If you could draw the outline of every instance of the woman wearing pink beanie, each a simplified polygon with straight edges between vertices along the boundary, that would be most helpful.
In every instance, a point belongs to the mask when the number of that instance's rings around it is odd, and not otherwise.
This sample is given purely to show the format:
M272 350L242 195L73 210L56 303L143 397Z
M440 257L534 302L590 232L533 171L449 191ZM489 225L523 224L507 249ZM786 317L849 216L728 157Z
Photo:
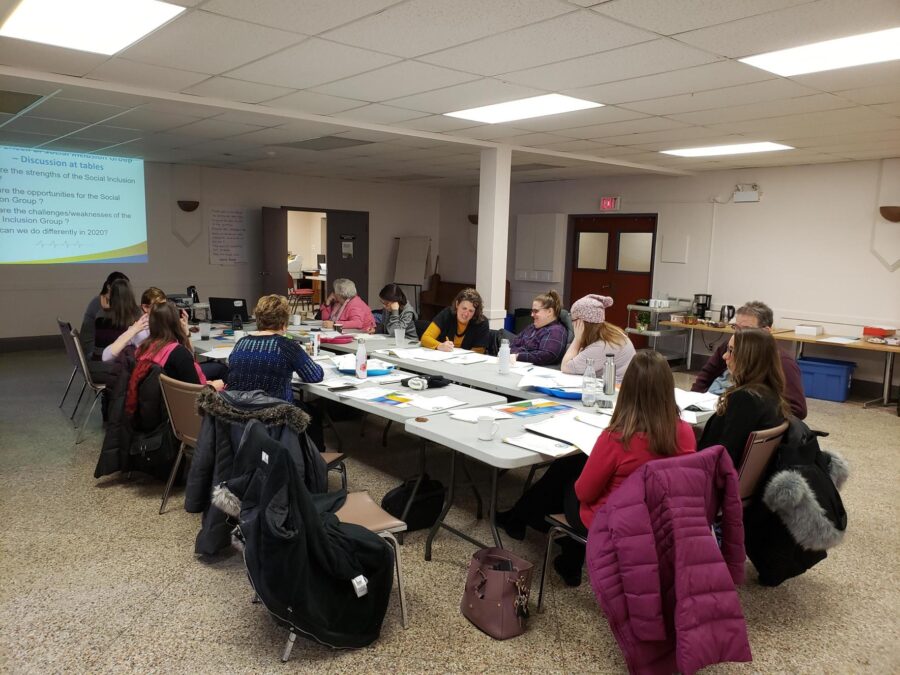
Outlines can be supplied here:
M605 309L613 305L612 297L590 294L576 301L572 306L570 312L574 327L575 336L563 357L561 365L562 372L573 374L582 374L586 368L588 359L593 359L595 372L599 378L603 376L607 354L612 354L616 367L616 381L621 381L635 353L633 344L622 329L605 321Z

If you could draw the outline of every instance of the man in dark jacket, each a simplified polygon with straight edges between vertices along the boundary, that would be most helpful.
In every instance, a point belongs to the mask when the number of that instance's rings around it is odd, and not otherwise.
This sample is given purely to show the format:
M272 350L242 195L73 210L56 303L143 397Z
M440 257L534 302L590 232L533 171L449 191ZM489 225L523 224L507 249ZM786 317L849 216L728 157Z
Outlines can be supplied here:
M691 388L693 392L703 392L720 393L730 386L729 376L724 358L724 354L727 348L728 340L724 340L714 351L697 377ZM807 408L800 370L795 360L783 350L779 350L785 381L784 397L788 402L794 415L801 420L807 416ZM771 332L773 321L773 312L766 304L756 301L751 301L740 307L736 312L734 329L738 331L747 328L760 328Z

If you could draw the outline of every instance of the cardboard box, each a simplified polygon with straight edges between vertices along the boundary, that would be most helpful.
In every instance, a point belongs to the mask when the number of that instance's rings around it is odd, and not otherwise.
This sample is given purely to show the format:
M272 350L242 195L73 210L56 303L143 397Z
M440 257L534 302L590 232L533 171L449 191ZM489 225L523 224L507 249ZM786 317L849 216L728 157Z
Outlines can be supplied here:
M864 326L863 331L863 336L868 337L881 337L879 338L893 337L896 332L896 328L887 326Z
M804 324L799 324L795 326L794 331L796 335L807 336L817 336L823 334L824 331L822 325Z

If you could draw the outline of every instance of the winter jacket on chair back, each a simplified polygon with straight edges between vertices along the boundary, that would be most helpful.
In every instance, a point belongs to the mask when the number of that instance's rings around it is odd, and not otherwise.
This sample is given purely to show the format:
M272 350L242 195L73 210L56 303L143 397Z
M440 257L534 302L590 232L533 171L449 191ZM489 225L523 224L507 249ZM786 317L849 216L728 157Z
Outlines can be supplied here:
M587 564L592 586L631 672L652 674L689 673L719 661L751 661L745 622L735 585L743 581L744 539L737 475L724 446L715 446L704 451L650 462L637 469L612 495L596 514L587 540ZM723 539L721 551L710 528L720 512Z
M230 535L233 525L228 522L225 514L211 503L213 487L227 480L250 473L256 465L256 457L244 457L242 453L248 422L258 420L269 435L289 449L301 480L311 492L323 492L327 490L326 465L318 450L305 433L310 417L295 405L268 396L262 391L243 392L237 391L218 393L210 389L200 393L198 397L198 410L203 417L200 433L188 476L185 494L185 509L191 513L203 512L201 529L196 538L195 549L196 554L212 555L230 545Z
M393 550L382 538L361 526L339 522L334 512L345 502L346 493L311 494L301 479L290 450L268 435L260 423L253 421L248 424L245 452L255 465L249 481L235 480L218 487L213 501L227 508L239 498L241 506L236 537L243 542L245 563L250 581L260 600L276 619L302 635L334 648L355 648L369 645L378 637L388 604L393 578ZM367 579L366 593L358 598L351 580L361 575ZM233 492L233 498L222 500L223 491Z

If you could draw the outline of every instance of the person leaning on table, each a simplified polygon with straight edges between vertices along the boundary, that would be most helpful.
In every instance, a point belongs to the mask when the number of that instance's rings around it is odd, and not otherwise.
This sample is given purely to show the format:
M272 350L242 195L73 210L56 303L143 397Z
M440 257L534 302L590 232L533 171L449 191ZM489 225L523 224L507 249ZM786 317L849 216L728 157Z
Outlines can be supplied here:
M602 377L605 369L606 355L612 353L616 367L616 381L621 382L635 353L633 344L622 329L605 321L605 309L613 305L613 298L601 295L591 294L580 299L573 304L570 313L574 325L575 337L562 358L561 372L572 374L583 374L589 358L593 359L596 377Z
M395 330L400 329L404 331L406 338L413 341L418 340L415 324L417 317L415 310L408 302L406 295L400 286L394 283L389 283L379 291L379 298L383 306L381 322L369 332L377 332L393 336Z
M352 280L342 278L334 279L332 292L320 307L323 328L332 328L335 322L339 322L347 329L358 329L368 331L375 328L375 322L372 312L365 301L358 296L355 284Z
M423 334L421 340L422 347L444 351L452 351L454 347L485 353L490 339L489 323L483 315L483 300L475 288L467 288L459 292L450 307L441 310Z
M712 353L691 387L691 391L721 394L731 386L731 378L725 359L725 353L730 343L726 341ZM807 405L803 388L802 377L799 367L793 358L779 349L778 351L785 384L784 395L790 406L792 414L801 420L807 416ZM744 329L761 329L771 333L773 322L773 311L765 304L757 300L746 303L737 310L735 317L734 330L738 332Z
M510 341L511 353L517 361L531 363L535 365L551 365L559 363L566 349L567 330L559 321L561 302L559 294L552 289L533 298L531 313L533 323L525 328Z

